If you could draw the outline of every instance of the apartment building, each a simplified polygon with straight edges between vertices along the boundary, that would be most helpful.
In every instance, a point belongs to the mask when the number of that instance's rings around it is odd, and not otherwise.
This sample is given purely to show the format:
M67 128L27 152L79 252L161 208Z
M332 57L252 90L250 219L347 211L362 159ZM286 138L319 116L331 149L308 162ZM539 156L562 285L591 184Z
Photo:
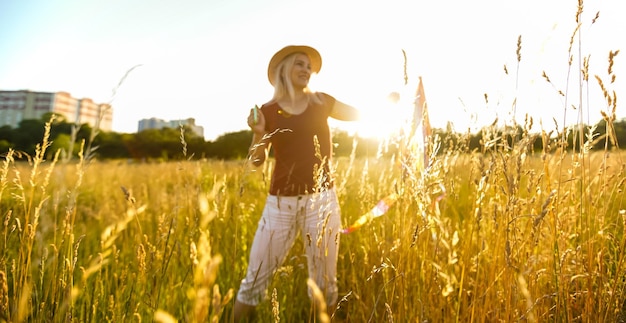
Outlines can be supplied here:
M73 98L68 92L37 92L28 90L8 91L0 90L0 126L9 125L16 128L22 120L29 119L40 119L46 113L53 112L64 116L69 123L88 124L92 127L98 127L103 131L112 131L112 110L109 104L94 103L90 98Z
M186 126L191 129L193 133L202 138L204 138L204 128L201 126L195 124L195 119L191 118L178 120L171 120L167 121L162 119L154 118L150 118L148 119L143 119L138 122L138 132L149 129L154 129L171 128L175 129L180 127L181 125Z

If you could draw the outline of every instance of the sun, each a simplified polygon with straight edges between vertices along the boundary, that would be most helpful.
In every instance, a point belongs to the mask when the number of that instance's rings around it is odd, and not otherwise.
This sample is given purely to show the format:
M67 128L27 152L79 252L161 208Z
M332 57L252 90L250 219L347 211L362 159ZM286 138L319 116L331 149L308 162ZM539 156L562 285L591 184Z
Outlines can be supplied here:
M361 115L359 120L355 122L347 122L339 124L337 127L361 138L368 138L381 140L390 139L401 134L406 128L411 119L413 111L413 107L400 100L400 95L396 92L391 92L386 101L379 104L368 106L360 106L359 108Z

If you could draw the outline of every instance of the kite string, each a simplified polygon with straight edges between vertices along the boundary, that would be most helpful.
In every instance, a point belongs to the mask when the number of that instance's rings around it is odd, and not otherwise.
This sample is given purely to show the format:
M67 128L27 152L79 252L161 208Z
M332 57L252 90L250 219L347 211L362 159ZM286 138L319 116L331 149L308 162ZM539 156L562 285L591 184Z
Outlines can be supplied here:
M402 170L402 182L404 183L408 177L417 179L416 173L420 172L422 181L429 167L430 160L428 155L426 146L431 134L431 129L428 118L426 116L427 108L421 76L420 75L414 102L414 111L410 134L400 140L401 144L400 151L401 156L400 163ZM344 233L351 233L370 221L374 218L384 215L393 205L399 197L397 193L392 193L379 201L371 210L364 214L349 227L341 231ZM404 194L404 184L401 191ZM412 166L417 166L415 171ZM406 72L406 62L405 64L405 74Z

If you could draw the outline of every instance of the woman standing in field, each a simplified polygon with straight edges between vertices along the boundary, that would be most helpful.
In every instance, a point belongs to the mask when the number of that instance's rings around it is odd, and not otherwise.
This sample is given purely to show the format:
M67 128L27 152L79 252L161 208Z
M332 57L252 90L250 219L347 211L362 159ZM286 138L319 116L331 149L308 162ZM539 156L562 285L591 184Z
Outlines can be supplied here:
M324 294L328 312L332 313L336 307L338 296L336 273L340 228L340 209L334 187L334 176L331 170L332 143L328 121L329 117L345 121L357 120L359 113L355 108L340 102L328 94L311 91L308 85L311 74L319 72L321 67L321 57L318 51L308 46L287 46L276 53L269 62L268 77L274 88L274 97L257 111L255 107L250 113L247 122L254 134L250 150L250 160L256 166L262 165L271 146L274 152L275 162L268 196L257 229L251 249L246 277L242 280L234 306L235 322L254 319L256 307L266 295L268 287L275 272L282 264L299 233L304 239L309 277ZM313 295L310 287L309 296Z

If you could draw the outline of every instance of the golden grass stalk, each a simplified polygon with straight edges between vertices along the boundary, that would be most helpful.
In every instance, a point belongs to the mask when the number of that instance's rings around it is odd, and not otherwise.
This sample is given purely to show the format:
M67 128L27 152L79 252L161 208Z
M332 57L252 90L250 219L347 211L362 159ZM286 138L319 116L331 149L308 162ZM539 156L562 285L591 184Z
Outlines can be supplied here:
M329 323L330 319L327 312L327 306L324 295L317 285L312 279L308 278L307 283L308 288L311 290L312 294L313 307L315 310L317 322L324 323Z
M274 288L272 292L271 300L272 310L273 322L278 323L280 322L280 304L278 300L276 287Z
M9 299L8 282L7 277L4 271L0 271L0 318L4 321L9 321Z

